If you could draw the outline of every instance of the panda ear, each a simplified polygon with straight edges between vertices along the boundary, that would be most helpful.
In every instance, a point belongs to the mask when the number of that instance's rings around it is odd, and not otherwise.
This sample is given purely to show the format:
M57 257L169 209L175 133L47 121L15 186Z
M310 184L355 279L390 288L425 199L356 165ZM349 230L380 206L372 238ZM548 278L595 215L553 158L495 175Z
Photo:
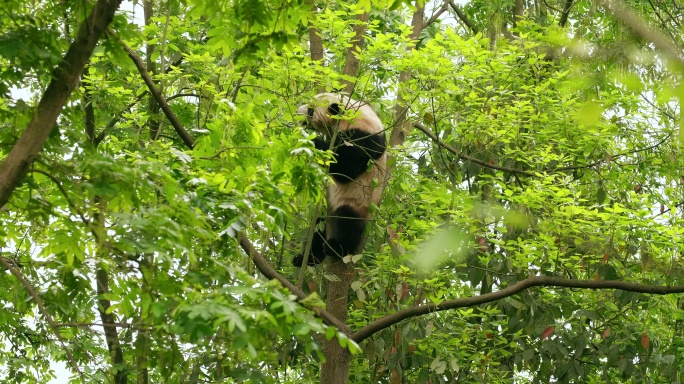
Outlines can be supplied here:
M328 107L328 113L331 115L340 115L341 111L340 107L338 103L331 103Z
M313 118L315 109L312 107L308 107L307 110L307 116L311 118Z

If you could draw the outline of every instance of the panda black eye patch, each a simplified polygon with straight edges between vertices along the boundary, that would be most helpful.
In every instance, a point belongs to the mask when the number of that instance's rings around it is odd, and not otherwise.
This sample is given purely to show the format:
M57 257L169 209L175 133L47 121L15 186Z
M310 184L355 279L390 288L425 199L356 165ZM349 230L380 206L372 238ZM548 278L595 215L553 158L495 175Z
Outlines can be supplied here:
M338 103L331 103L328 108L328 112L332 115L339 115L341 111Z
M314 116L314 111L316 110L312 107L308 107L307 112L307 116L311 118Z

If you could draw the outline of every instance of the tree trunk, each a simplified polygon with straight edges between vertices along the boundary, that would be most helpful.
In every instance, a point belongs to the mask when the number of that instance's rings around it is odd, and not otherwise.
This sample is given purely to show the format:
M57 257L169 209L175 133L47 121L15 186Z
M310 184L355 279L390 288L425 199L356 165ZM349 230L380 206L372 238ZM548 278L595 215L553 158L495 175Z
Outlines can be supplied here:
M59 116L69 96L78 84L82 71L94 49L102 33L113 18L121 0L99 0L89 15L80 25L76 38L59 64L52 73L52 79L40 101L33 117L10 153L0 167L0 209L8 201L15 188L19 185L34 159L43 147Z
M340 258L334 258L334 261L328 263L327 268L329 274L337 277L339 281L330 281L328 285L326 305L326 310L342 322L346 324L348 307L348 298L350 286L354 273L354 268L352 263L345 264ZM348 349L341 347L337 339L334 338L325 342L323 346L323 353L326 358L326 362L322 366L320 380L321 384L345 384L348 380L351 357Z

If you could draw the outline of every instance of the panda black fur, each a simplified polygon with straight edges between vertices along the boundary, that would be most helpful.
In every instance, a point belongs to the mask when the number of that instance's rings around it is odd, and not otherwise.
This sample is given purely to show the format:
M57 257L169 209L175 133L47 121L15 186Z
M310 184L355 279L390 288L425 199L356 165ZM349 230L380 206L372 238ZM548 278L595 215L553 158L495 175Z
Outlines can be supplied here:
M384 183L386 160L386 139L381 121L369 105L345 96L329 93L321 93L316 96L313 104L299 106L297 113L306 116L306 125L320 135L314 140L315 148L322 150L330 149L330 141L336 129L338 133L332 149L335 161L331 164L328 171L334 182L327 189L327 217L325 221L325 234L318 229L314 235L308 260L308 265L314 265L322 262L326 256L342 257L357 250L361 243L366 223L370 216L369 208L371 204L379 204ZM300 254L293 259L293 265L300 267L304 256ZM331 116L354 116L352 120L335 118Z

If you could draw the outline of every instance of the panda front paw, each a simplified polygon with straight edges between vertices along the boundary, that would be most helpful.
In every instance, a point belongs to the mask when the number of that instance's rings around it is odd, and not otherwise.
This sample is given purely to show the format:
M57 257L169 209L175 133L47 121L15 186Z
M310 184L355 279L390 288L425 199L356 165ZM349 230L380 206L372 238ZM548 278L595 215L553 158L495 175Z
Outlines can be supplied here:
M303 255L301 254L299 254L295 256L292 261L293 266L297 267L301 267L303 263Z
M342 245L338 240L334 239L329 239L325 245L325 254L329 256L335 257L342 258L346 255L344 249Z
M328 150L330 146L329 143L320 137L317 137L313 139L313 141L315 148L319 150L324 151Z

